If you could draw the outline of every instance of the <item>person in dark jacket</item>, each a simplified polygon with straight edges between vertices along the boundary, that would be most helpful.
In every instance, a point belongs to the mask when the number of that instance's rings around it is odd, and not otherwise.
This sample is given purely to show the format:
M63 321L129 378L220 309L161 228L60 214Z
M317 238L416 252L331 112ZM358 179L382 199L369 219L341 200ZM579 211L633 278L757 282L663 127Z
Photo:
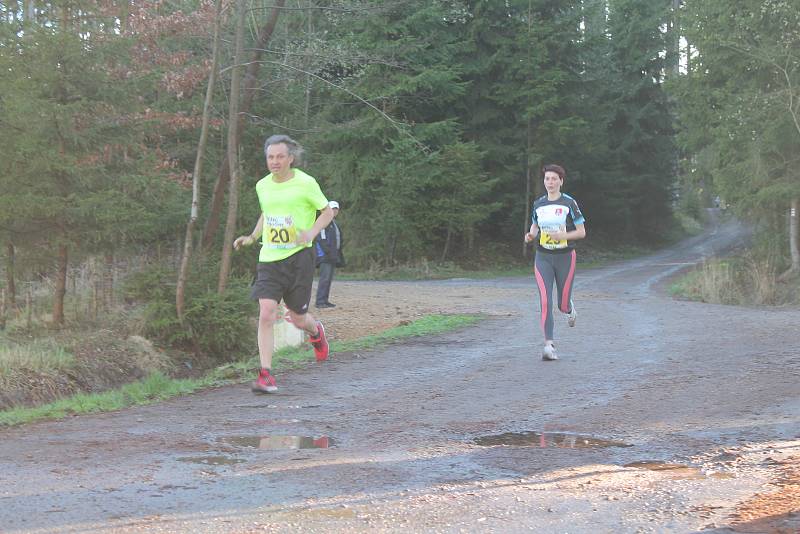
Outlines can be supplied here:
M316 260L320 270L316 298L316 308L331 308L336 306L329 299L331 285L336 267L342 267L344 263L344 257L342 251L342 232L334 220L339 211L339 202L331 201L328 206L333 210L334 218L327 227L320 232L315 240Z

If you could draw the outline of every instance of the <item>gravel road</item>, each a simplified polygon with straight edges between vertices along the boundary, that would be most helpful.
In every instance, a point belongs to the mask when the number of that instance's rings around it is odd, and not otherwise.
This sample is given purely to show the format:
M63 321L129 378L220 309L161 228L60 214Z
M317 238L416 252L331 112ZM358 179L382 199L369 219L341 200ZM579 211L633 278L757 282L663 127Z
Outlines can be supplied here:
M352 338L428 313L483 313L487 318L475 326L438 336L396 343L369 352L334 354L330 361L279 375L279 393L255 397L244 384L210 390L155 405L0 430L0 532L522 532L594 533L647 532L799 532L800 524L800 310L732 307L674 300L664 295L662 283L678 270L737 243L742 231L731 223L655 255L598 269L579 271L574 298L579 314L575 329L557 316L556 339L560 361L541 361L535 284L532 277L488 280L463 279L421 283L334 282L332 298L338 306L321 314L335 338Z

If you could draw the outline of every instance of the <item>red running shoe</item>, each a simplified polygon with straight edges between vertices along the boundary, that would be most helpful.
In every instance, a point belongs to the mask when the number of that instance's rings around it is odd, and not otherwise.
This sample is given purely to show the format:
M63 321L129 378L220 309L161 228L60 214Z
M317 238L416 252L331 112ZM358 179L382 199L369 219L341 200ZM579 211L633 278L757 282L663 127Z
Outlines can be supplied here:
M322 448L326 449L329 448L330 444L329 439L328 437L321 437L313 440L313 444L314 448Z
M310 336L309 339L314 349L316 361L320 362L326 360L329 355L329 345L325 335L324 327L320 321L317 321L318 332L317 336Z
M251 389L253 393L273 393L277 391L277 388L275 380L268 369L261 368L258 377L252 384Z

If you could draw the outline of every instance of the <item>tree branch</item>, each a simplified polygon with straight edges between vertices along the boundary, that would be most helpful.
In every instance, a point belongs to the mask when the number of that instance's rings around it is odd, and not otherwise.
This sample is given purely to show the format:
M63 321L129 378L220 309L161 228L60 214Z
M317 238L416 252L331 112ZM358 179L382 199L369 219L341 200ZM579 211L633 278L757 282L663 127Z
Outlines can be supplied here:
M374 110L385 119L400 133L409 137L423 152L430 153L430 148L414 136L408 129L405 124L394 119L382 110L367 100L350 90L340 85L334 83L312 72L280 62L265 60L260 60L259 63L266 63L296 71L307 75L346 93ZM223 70L228 70L237 66L233 65Z
M251 11L257 11L269 9L280 9L286 11L322 11L349 14L350 13L368 12L373 11L390 10L411 3L411 0L399 0L392 3L379 3L373 6L354 8L344 8L328 6L306 6L302 7L270 6L251 8Z

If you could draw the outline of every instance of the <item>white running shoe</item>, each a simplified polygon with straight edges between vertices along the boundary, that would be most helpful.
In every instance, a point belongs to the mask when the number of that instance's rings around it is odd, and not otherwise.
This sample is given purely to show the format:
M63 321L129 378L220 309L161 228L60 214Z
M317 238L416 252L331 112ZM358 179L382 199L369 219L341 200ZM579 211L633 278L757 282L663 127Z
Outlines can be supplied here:
M546 344L542 351L542 359L546 361L551 361L558 360L558 356L556 355L556 351L554 345Z
M572 300L570 300L570 304L571 310L567 315L569 328L570 327L574 327L576 323L577 315L577 313L574 304Z

